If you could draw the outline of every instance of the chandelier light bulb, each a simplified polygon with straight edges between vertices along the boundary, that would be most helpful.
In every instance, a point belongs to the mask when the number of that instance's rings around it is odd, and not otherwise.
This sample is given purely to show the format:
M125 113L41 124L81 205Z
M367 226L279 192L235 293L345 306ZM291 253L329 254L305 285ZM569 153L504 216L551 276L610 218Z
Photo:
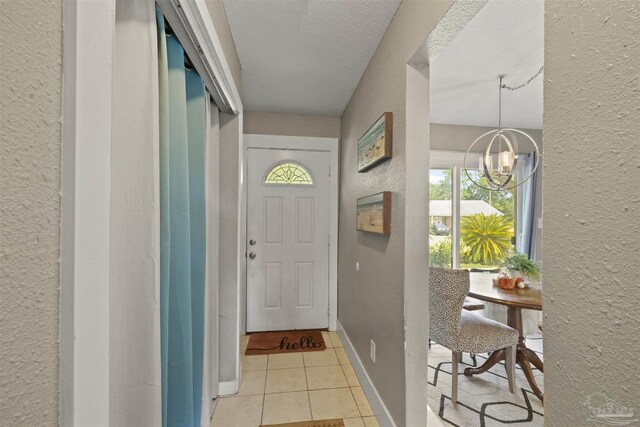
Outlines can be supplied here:
M504 151L500 153L499 158L499 173L503 175L507 175L511 173L513 169L515 157L515 153L511 150L507 150L509 151Z

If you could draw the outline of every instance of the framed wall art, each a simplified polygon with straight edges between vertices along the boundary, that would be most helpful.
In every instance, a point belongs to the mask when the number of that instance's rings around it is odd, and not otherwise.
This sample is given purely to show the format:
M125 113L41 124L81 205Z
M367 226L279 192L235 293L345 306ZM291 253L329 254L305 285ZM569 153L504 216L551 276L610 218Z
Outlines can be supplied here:
M367 131L358 141L358 172L364 172L382 162L392 157L392 112L385 112Z
M391 192L387 191L357 199L357 230L381 234L386 236L390 235L391 213Z

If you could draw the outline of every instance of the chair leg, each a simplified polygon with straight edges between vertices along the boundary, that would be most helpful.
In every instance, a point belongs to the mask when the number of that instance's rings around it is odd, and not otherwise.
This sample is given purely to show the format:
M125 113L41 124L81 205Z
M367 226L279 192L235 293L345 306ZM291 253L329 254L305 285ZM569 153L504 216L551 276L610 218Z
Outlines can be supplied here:
M452 393L451 398L453 403L456 404L457 402L458 377L458 362L461 352L452 352Z
M505 366L506 366L509 388L510 392L515 394L516 390L516 379L515 375L516 355L516 346L511 346L513 347L506 348L506 361Z
M458 362L461 363L463 362L463 354L462 352L458 352Z

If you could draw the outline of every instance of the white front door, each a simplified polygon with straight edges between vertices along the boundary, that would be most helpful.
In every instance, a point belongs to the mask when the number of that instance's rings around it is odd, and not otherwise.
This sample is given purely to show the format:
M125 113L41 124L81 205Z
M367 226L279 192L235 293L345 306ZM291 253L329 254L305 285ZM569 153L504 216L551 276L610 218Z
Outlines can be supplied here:
M329 152L250 148L248 154L247 253L247 332L275 330L328 328L329 274L329 192L330 156Z

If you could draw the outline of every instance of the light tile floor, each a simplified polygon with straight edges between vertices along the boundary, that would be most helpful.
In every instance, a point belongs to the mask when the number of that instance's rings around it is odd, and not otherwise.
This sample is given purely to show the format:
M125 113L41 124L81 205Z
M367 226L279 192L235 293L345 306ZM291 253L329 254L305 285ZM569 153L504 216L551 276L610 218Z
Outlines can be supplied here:
M242 356L242 368L243 374L238 395L220 398L213 415L211 427L256 427L262 424L266 425L301 421L343 418L346 427L379 427L378 423L340 340L336 332L322 332L328 350L320 352L307 352L251 356ZM241 340L242 355L248 342L248 336L243 336Z

